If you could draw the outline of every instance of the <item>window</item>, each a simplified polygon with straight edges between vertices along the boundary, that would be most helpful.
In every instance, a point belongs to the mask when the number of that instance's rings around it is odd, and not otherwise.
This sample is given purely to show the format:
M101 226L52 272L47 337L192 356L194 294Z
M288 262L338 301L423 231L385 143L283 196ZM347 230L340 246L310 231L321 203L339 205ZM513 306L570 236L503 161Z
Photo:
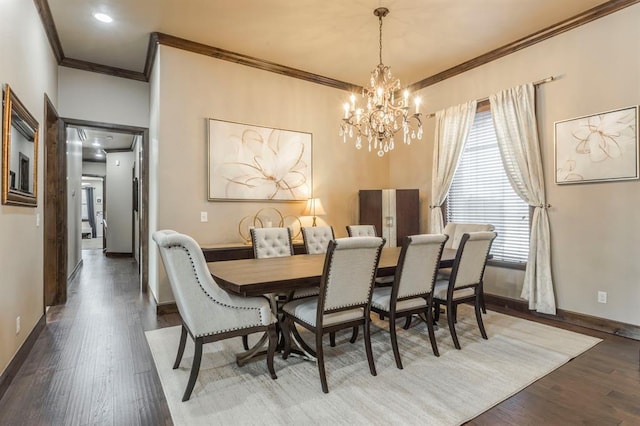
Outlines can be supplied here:
M475 223L488 223L494 225L498 236L492 246L493 261L510 262L526 262L529 250L530 207L513 191L503 166L497 142L490 110L478 112L463 152L448 195L446 216L448 222Z

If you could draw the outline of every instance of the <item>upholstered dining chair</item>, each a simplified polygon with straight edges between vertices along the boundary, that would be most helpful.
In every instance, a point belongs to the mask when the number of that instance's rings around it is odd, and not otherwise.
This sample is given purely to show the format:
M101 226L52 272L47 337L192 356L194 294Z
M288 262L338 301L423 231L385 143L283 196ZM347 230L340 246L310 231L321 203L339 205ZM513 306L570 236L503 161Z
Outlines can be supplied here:
M268 227L264 228L251 228L250 232L253 250L254 258L258 259L290 256L294 254L294 250L292 241L290 228L286 227ZM274 294L268 294L267 296L272 303L274 311L278 311L278 306L286 297L286 295ZM245 350L249 350L248 336L244 335L242 340Z
M349 237L368 236L378 236L377 231L374 225L346 225L347 232ZM389 286L393 281L393 276L384 276L382 277L377 277L374 283L378 286Z
M162 230L154 233L153 238L159 248L182 322L181 336L176 359L173 368L177 370L182 359L188 334L194 342L195 350L191 371L182 401L187 401L190 397L197 379L201 362L203 345L207 343L258 332L267 332L269 340L267 355L267 366L272 378L276 379L273 360L277 342L276 327L276 317L272 313L269 301L263 297L242 297L233 295L219 288L209 271L203 253L197 242L189 236L170 230Z
M372 237L376 237L377 233L376 229L374 225L347 225L346 228L349 237L360 237L365 236Z
M322 254L326 253L329 242L335 238L333 228L330 226L316 226L314 227L302 227L301 230L306 253L309 254Z
M323 254L327 252L329 242L335 238L332 226L316 226L314 227L303 227L302 232L305 249L307 254ZM308 287L294 291L293 299L311 296L319 295L319 288L315 287ZM354 327L352 333L350 340L351 343L355 343L358 335L359 327ZM335 347L336 343L335 336L335 332L330 332L330 346Z
M374 289L372 297L371 310L389 318L389 328L392 346L397 368L403 368L397 342L396 325L396 319L422 313L426 315L428 333L434 355L439 356L433 325L433 300L432 295L443 247L448 237L442 234L425 234L408 236L403 239L394 281L392 287L378 287Z
M490 231L464 233L460 241L449 279L440 279L436 281L433 293L433 298L436 322L439 318L440 310L440 304L446 304L447 318L450 331L455 347L461 349L455 329L455 324L457 317L457 307L460 303L473 302L477 321L482 337L487 340L486 333L482 319L481 311L483 287L483 277L491 246L497 234Z
M322 254L326 253L329 241L334 240L334 235L333 228L330 226L315 226L311 227L302 227L301 230L306 254ZM306 287L294 291L292 298L298 298L319 295L319 287Z
M253 249L254 258L258 259L263 258L290 256L294 254L290 228L284 227L270 227L268 228L251 228L250 231Z
M284 359L288 357L291 350L291 329L297 324L315 333L315 349L321 384L324 393L328 393L327 379L324 365L323 342L323 334L363 325L365 348L371 374L375 376L376 372L371 346L370 333L370 306L372 289L382 248L385 242L384 238L374 237L333 239L329 244L320 285L320 294L316 297L293 300L283 305L284 319L283 324L285 340Z
M444 248L457 250L464 233L469 232L494 231L494 226L490 224L448 222L442 232L450 238L447 241ZM440 268L438 279L448 279L453 268ZM483 312L487 313L483 297L481 306Z

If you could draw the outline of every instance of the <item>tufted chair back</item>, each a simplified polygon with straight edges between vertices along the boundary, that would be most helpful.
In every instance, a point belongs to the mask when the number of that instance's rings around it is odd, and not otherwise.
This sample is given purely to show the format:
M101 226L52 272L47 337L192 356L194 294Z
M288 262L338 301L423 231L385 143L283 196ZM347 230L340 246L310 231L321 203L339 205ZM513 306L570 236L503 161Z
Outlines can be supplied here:
M444 227L443 233L449 236L449 240L445 243L445 248L449 248L457 250L459 246L464 233L486 231L494 231L494 226L490 224L457 223L451 222Z
M347 232L349 237L376 237L377 233L374 225L346 225Z
M303 239L307 255L308 254L319 254L326 253L329 242L335 238L332 226L316 226L314 227L302 227L302 231Z
M290 229L288 228L271 227L273 228L253 228L250 230L254 254L254 258L258 259L262 258L281 257L294 255Z

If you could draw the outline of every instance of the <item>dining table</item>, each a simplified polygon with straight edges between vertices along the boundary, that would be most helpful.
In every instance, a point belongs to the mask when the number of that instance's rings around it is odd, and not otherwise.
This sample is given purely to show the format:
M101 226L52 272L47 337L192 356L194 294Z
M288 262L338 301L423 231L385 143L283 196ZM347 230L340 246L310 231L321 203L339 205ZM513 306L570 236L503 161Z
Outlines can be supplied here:
M216 283L225 290L231 293L243 296L256 296L275 293L287 293L298 288L313 286L318 286L323 272L325 258L325 254L298 254L298 255L257 259L246 259L212 262L206 263ZM394 275L402 247L383 247L376 276L387 276ZM444 248L441 258L440 268L452 267L457 250Z
M319 285L324 267L326 254L298 254L290 256L255 259L248 259L208 262L208 267L214 279L219 286L230 293L246 297L266 295L285 294L291 294L295 289ZM377 271L377 277L394 275L398 263L401 247L383 247ZM255 345L245 352L236 355L236 363L241 366L255 358L266 353L262 348L266 342L267 338L266 332ZM291 337L297 348L291 351L293 355L299 355L309 360L315 360L315 351L307 345L294 328ZM456 250L444 248L440 262L440 268L452 267L456 254ZM277 315L279 308L277 303L272 303ZM279 326L279 335L281 330Z

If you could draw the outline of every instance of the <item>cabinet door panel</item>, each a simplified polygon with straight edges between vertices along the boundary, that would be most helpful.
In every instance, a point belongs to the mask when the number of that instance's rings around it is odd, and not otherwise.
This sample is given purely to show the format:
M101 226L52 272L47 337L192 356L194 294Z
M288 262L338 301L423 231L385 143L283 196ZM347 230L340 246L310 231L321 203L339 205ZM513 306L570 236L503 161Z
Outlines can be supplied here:
M376 229L377 234L381 236L382 226L382 190L359 190L359 224L364 225L374 225Z
M396 191L396 232L398 245L400 245L404 236L419 234L419 191L416 189L400 189Z

